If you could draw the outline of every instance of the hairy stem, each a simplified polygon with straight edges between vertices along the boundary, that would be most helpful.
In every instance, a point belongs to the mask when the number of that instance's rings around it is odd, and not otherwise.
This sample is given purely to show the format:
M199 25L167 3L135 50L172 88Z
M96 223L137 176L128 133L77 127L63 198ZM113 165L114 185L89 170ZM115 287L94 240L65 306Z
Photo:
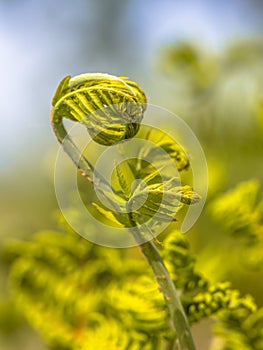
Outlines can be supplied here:
M190 327L179 297L174 284L166 267L162 259L154 242L152 240L140 245L141 250L147 261L151 267L153 271L170 313L171 319L171 328L176 332L179 342L179 350L195 350L195 345L191 333ZM133 227L132 233L135 239L138 243L141 242L141 233L139 229L136 229L136 223L133 218L132 213L128 213L131 224L135 227ZM178 346L174 340L172 350L177 350Z

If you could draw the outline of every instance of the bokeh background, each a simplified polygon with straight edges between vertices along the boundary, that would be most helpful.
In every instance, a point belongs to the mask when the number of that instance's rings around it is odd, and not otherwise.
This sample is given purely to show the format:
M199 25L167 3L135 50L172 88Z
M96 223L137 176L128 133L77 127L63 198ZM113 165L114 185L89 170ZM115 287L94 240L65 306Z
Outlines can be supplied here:
M218 272L217 278L227 278L244 293L251 293L259 305L263 304L263 294L262 269L259 263L245 269L236 257L232 261L228 254L233 251L236 240L223 232L208 207L221 193L235 187L241 182L253 180L258 184L258 198L262 197L263 167L262 157L263 145L263 71L262 67L263 49L263 3L259 0L243 0L217 1L200 0L173 1L137 0L15 1L0 0L0 65L1 75L0 184L1 202L0 241L2 250L12 238L25 239L41 229L57 229L57 206L53 183L53 169L58 146L49 123L50 102L55 89L62 77L87 72L106 72L111 74L128 76L139 83L147 93L149 102L169 109L185 120L197 135L206 154L209 168L209 193L208 204L197 225L189 234L189 239L199 259L199 266L210 276ZM3 259L0 270L0 346L1 350L26 349L45 349L44 343L37 333L29 326L18 311L14 315L8 282L9 262ZM223 260L226 266L220 270ZM255 192L249 189L247 195ZM246 194L240 202L246 201Z

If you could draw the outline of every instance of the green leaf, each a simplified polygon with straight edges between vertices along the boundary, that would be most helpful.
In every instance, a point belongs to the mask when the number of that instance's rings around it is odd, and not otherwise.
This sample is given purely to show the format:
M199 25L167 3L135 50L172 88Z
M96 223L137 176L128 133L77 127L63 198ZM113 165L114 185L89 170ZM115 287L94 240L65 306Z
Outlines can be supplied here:
M126 227L128 223L128 219L127 217L125 218L124 214L118 213L117 212L104 209L104 208L96 203L92 203L92 204L101 215L116 225L124 227L125 225Z
M52 106L56 106L55 105L62 96L63 96L64 92L67 88L69 84L69 82L71 78L71 76L66 76L60 83L53 97L52 102Z
M160 146L174 162L179 172L189 167L190 163L189 162L189 157L181 146L173 139L168 135L159 129L155 129L151 128L146 134L145 138L154 143L157 146L151 145L152 146L147 145L140 150L140 154L137 156L140 158L144 157L150 159L154 159L154 163L160 165L164 162L163 157L163 153L155 152Z
M117 165L115 161L115 165L114 169L116 172L117 177L118 179L119 185L124 196L127 200L131 195L131 191L130 187L122 170L122 166L120 166L124 163Z

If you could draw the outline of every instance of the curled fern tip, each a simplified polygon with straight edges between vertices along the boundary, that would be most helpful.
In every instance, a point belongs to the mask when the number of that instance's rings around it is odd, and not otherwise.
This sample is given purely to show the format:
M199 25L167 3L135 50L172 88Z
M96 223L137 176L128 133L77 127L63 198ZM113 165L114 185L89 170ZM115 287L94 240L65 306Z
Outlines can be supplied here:
M98 143L107 146L115 144L123 140L134 137L138 132L146 106L146 97L143 91L137 83L129 80L125 77L117 77L112 75L99 73L88 73L73 77L67 76L61 81L54 95L52 102L51 120L54 125L61 123L63 117L84 124L93 140Z

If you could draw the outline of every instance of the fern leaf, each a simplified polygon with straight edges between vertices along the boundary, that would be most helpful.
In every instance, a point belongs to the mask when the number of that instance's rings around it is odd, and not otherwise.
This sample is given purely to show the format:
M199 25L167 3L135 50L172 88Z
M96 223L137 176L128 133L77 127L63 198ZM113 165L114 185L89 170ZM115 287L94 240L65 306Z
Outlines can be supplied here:
M126 226L128 222L126 218L126 221L124 217L121 213L120 215L119 213L104 209L101 205L100 207L97 203L92 203L92 204L101 215L105 218L110 221L114 224L122 227ZM124 223L125 221L125 225Z
M116 172L119 184L121 188L121 190L125 198L128 199L130 197L131 193L131 189L121 168L121 165L117 165L115 161L115 166L114 168Z

